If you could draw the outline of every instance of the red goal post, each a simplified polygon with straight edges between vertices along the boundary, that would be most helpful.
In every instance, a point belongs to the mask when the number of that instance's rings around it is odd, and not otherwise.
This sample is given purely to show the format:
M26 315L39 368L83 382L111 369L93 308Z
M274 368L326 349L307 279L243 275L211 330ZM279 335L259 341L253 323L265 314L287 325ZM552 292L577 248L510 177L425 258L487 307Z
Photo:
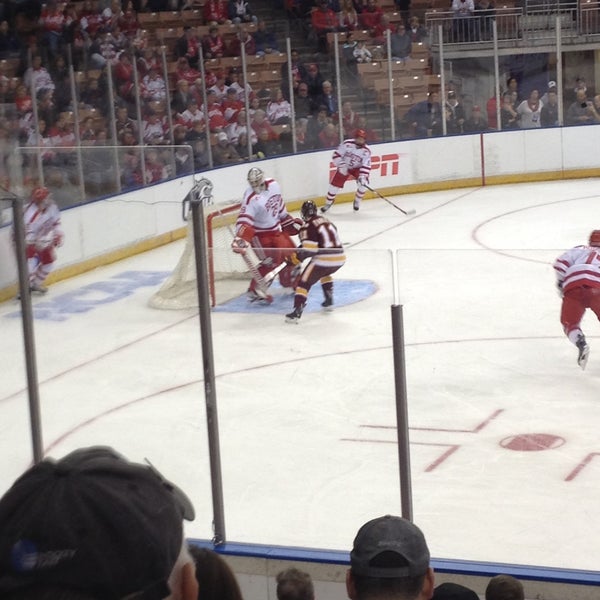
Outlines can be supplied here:
M208 281L211 306L242 293L251 277L246 264L239 254L234 253L231 248L231 243L234 237L234 227L242 204L237 203L220 207L210 206L205 209L206 238L208 269ZM172 274L168 277L160 288L149 300L149 305L155 308L179 310L198 307L193 228L191 218L188 223L184 250Z

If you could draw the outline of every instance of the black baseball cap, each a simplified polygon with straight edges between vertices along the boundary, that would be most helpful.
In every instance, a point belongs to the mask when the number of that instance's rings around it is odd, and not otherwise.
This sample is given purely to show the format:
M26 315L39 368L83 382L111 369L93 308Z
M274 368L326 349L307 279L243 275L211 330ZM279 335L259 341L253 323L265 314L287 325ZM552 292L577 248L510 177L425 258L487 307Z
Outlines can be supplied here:
M364 524L359 530L355 538L350 556L351 569L353 574L358 576L384 578L395 578L419 576L426 574L430 561L430 555L425 538L421 530L411 522L401 517L387 515L372 520ZM376 560L386 553L386 561ZM394 565L394 553L398 559Z
M161 476L152 465L132 463L110 447L96 446L77 450L58 460L46 459L33 466L19 478L0 500L0 597L9 591L40 585L57 586L83 591L104 600L118 599L134 593L147 600L157 600L170 595L168 579L183 547L183 519L194 520L193 504L181 490Z

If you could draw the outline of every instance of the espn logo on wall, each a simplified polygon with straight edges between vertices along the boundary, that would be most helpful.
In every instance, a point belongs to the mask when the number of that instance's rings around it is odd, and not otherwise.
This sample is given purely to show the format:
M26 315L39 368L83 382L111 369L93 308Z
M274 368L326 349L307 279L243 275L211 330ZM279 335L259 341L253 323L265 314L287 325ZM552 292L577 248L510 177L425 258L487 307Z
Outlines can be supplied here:
M376 174L381 177L394 176L398 176L400 173L400 163L401 157L407 157L407 154L388 153L390 154L376 155L372 155L371 160L371 176ZM333 175L336 171L336 166L330 161L330 175Z

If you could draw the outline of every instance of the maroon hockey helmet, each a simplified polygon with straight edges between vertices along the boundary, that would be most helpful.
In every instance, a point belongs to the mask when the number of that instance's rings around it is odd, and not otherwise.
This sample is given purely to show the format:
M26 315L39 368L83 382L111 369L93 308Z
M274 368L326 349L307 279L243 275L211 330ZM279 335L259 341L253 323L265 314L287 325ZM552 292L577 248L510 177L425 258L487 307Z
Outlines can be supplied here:
M600 230L594 230L590 233L589 240L589 246L600 247Z

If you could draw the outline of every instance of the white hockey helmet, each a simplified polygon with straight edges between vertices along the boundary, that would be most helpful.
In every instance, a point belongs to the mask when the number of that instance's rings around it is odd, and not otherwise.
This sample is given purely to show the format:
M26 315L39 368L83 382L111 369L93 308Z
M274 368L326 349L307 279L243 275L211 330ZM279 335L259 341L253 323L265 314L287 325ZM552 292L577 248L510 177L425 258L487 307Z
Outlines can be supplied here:
M248 182L255 193L258 193L266 189L264 172L260 168L254 167L249 170L247 177Z

